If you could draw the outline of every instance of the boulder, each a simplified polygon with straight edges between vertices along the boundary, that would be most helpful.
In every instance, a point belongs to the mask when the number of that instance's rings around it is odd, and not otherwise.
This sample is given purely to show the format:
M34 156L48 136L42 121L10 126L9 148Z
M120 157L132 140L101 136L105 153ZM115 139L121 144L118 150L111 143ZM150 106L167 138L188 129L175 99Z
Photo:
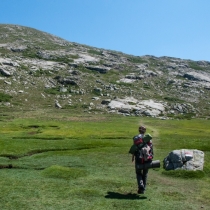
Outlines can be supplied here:
M115 81L118 83L122 83L120 82L125 83L131 83L135 82L135 80L126 78L122 78L122 79Z
M62 107L58 101L56 99L55 101L55 108L61 109Z
M161 114L161 112L160 111L156 109L151 109L153 110L146 110L142 113L146 116L155 117Z
M189 79L187 80L201 81L210 82L210 75L204 72L200 73L194 72L187 72L189 73L185 73L183 76L183 77Z
M183 149L179 150L174 150L170 152L166 158L164 158L163 163L163 165L164 169L169 170L175 170L179 169L186 170L194 170L192 171L199 170L203 170L204 162L204 152L199 150L193 149L195 150L189 149Z
M25 46L13 46L15 47L11 47L10 50L13 52L21 52L27 49L27 47Z
M103 91L101 90L103 89L95 87L94 90L94 91L99 93Z
M0 68L0 73L4 76L11 76L11 73L8 71L2 68Z
M11 59L7 58L0 58L0 61L1 65L6 66L15 67L19 67L19 64Z
M86 66L87 69L99 72L99 73L103 74L107 73L110 69L111 68L100 66Z
M131 73L131 74L125 76L126 79L131 79L136 80L136 75Z
M78 78L72 77L67 77L65 78L58 76L53 79L56 79L60 84L65 85L73 85L78 86L77 79L78 81Z
M111 99L105 99L103 100L102 100L101 104L106 105L108 105L111 101Z

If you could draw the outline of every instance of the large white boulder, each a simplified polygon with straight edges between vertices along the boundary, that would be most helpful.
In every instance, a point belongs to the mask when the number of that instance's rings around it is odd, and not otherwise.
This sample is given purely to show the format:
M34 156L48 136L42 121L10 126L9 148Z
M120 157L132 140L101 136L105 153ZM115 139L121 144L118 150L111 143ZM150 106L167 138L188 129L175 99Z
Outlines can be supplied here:
M163 162L163 167L167 170L174 170L178 169L191 170L203 170L204 162L204 152L196 149L192 150L193 149L182 149L180 150L174 150L170 152Z

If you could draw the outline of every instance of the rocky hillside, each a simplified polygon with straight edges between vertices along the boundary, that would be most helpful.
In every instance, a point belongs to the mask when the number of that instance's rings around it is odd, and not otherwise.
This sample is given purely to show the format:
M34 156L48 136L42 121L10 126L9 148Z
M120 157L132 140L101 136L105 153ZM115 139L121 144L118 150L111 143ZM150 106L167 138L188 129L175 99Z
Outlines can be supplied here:
M100 49L67 41L60 38L31 28L14 25L0 24L0 110L18 110L55 109L57 108L69 110L70 112L111 113L139 116L143 115L164 118L171 117L176 118L209 117L210 93L210 62L206 61L195 61L169 57L139 56L134 56L114 51L104 49Z

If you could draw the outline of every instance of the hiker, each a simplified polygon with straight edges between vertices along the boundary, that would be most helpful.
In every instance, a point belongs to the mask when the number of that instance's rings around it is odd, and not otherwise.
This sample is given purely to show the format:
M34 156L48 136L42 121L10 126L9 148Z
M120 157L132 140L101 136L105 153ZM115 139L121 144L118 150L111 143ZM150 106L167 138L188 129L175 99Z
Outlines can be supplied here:
M141 143L144 141L142 140L145 136L146 129L146 127L142 126L140 126L139 129L139 134L133 138L134 144L135 145L144 145L140 147L137 147L142 149L136 149L132 156L132 162L133 162L135 158L135 168L137 181L138 187L138 194L144 194L144 192L146 188L148 171L148 168L141 169L137 169L139 168L138 165L144 164L147 163L152 162L153 156L153 149L152 140L151 142L152 137L148 134L146 134L150 136L150 140L145 143Z

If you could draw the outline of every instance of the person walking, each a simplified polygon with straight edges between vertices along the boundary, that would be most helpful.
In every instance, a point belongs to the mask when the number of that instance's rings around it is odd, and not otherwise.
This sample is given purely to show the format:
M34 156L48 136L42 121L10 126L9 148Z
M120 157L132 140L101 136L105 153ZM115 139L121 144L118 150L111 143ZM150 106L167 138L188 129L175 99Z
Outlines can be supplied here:
M140 149L142 150L136 150L133 155L132 158L132 163L135 159L135 168L136 176L138 187L138 194L144 194L144 193L146 189L148 172L148 168L140 169L138 168L144 168L142 167L138 167L139 164L144 164L148 163L152 161L154 155L153 152L153 147L152 142L151 140L144 144L144 146ZM146 131L146 127L144 126L140 126L139 129L139 133L138 135L133 137L134 144L138 144L143 142L143 139L145 135Z

